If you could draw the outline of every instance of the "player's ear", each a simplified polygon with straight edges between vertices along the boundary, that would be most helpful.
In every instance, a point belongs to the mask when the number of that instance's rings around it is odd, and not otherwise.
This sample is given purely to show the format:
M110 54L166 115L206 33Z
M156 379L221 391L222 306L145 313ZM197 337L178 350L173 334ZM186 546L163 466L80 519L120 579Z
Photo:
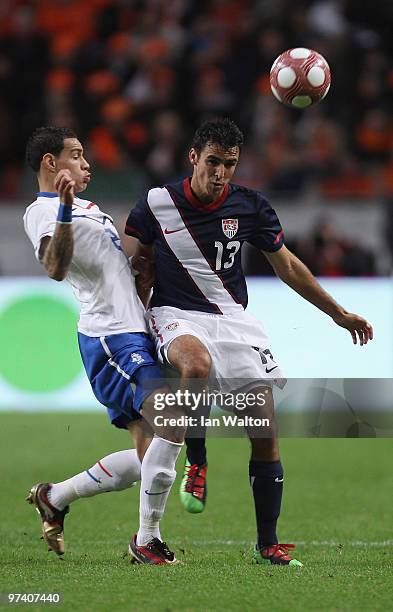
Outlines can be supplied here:
M192 165L196 165L196 164L198 160L198 155L195 149L193 148L191 148L189 152L189 160Z
M51 172L56 172L56 160L54 155L50 153L48 153L43 156L41 164L45 169L50 171Z

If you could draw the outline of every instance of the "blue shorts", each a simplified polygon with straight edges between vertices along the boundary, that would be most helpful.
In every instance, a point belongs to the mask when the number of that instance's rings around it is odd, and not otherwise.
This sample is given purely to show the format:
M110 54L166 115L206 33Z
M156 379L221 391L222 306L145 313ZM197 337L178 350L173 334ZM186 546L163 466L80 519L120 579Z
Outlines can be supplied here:
M111 423L120 428L126 429L128 423L140 417L139 412L145 399L155 389L162 386L163 373L161 367L156 360L154 344L147 333L123 333L110 335L102 337L90 337L79 332L78 337L80 352L85 369L95 396L100 403L106 406ZM131 386L132 382L135 386L135 391Z

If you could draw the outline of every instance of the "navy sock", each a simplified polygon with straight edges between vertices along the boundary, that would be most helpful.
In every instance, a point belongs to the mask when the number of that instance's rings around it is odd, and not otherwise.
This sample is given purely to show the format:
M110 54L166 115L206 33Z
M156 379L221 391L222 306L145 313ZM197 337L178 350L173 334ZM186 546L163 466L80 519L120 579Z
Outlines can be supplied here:
M280 512L283 488L283 469L280 460L268 462L251 460L249 464L249 476L254 498L259 547L267 546L278 543L276 531L276 525Z
M191 464L197 464L201 466L207 463L206 449L205 438L185 437L186 450L187 458Z

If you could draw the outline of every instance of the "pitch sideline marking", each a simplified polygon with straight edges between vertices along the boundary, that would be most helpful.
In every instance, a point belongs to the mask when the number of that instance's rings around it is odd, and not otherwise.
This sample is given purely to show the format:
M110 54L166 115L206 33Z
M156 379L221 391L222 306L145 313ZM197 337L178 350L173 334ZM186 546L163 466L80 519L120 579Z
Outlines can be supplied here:
M369 541L371 542L357 540L353 541L344 541L340 542L330 541L323 541L314 540L310 541L294 541L294 544L298 546L318 546L337 547L341 546L360 547L384 547L393 546L393 540L375 541ZM171 539L171 543L175 545L192 545L199 546L222 545L244 545L251 546L255 543L249 540L194 540L190 541ZM124 540L96 540L87 542L87 544L116 544L123 543Z
M297 541L293 542L298 546L321 546L336 547L340 546L363 547L371 546L376 547L382 547L393 546L393 540L377 541L369 541L371 542L357 540L348 542L322 541L313 540L311 541ZM190 541L189 544L198 545L252 545L253 542L242 540L201 540L199 541ZM176 542L176 539L171 541ZM177 542L180 543L179 539Z

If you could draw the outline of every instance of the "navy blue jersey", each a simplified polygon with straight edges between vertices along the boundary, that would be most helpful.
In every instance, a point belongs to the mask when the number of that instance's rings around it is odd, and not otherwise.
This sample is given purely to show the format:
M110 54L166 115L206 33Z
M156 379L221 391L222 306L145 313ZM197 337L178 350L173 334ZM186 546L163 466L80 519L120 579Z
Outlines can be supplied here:
M129 235L137 237L141 243L154 246L156 274L151 306L173 306L181 309L223 314L246 308L248 299L246 284L241 264L241 247L245 241L264 251L273 252L281 248L284 240L283 231L276 214L267 201L259 192L233 184L227 185L219 199L205 206L193 195L188 178L180 182L149 190L145 196L138 201L128 218L125 231Z

